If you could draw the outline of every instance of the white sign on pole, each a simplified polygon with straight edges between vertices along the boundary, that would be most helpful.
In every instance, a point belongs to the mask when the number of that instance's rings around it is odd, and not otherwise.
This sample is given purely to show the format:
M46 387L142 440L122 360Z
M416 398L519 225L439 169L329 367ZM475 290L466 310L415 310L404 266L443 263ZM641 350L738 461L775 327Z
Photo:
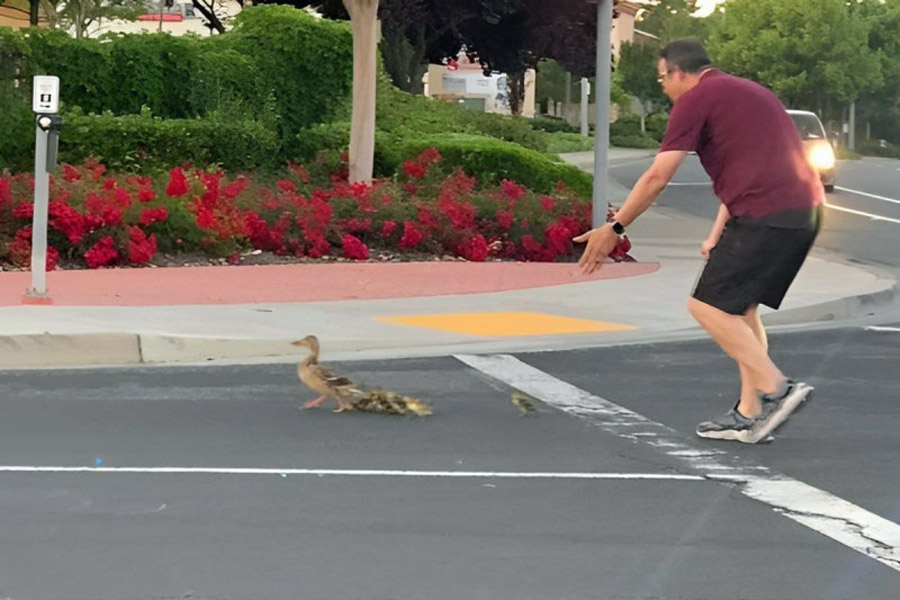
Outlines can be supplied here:
M33 79L33 112L40 114L55 114L59 112L60 79L56 76L35 76Z

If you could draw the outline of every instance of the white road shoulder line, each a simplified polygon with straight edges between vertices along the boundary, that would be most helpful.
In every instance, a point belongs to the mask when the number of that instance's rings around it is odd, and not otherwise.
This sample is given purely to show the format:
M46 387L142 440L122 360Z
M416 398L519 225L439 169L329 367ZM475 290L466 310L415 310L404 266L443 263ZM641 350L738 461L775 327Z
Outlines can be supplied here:
M890 198L860 191L842 187L838 186L835 186L835 189L871 198L876 199L887 202L896 204L900 204L900 200Z
M883 332L900 332L900 327L873 326L868 326L864 328L866 331Z
M673 473L608 473L586 472L501 472L479 471L420 471L398 470L352 470L330 469L219 468L193 467L99 467L29 466L0 465L0 473L100 473L133 474L213 474L236 475L306 475L329 476L381 476L447 478L496 478L519 479L564 479L587 480L660 480L705 481L705 477Z
M686 443L682 434L628 409L562 381L509 355L456 355L461 362L569 414L583 418L608 433L657 448L710 480L736 485L742 494L769 505L777 512L796 521L900 572L900 525L876 515L831 494L760 465L756 465L717 449Z
M900 224L900 219L891 218L853 209L838 206L829 202L825 204L826 208L860 216L866 217L872 220L879 221L883 221Z

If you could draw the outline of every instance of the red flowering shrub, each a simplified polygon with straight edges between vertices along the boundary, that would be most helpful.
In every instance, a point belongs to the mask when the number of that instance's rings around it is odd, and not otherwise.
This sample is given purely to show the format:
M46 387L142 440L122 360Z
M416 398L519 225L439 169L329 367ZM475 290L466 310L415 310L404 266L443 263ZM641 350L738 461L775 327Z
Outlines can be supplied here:
M118 252L115 247L115 241L110 237L107 236L102 238L87 251L84 255L85 262L91 268L97 268L109 265L117 260L119 256Z
M354 236L349 234L345 234L342 239L343 255L346 258L357 260L367 260L369 257L369 251L367 246L360 240Z
M174 168L158 183L150 177L107 174L104 165L90 160L79 166L61 165L60 177L52 177L48 227L48 265L55 264L59 257L81 257L89 268L126 264L145 265L160 251L201 250L239 264L242 251L253 248L278 255L317 258L335 254L354 260L368 260L371 248L410 252L451 253L474 262L493 258L552 262L573 254L572 238L590 229L591 204L561 185L551 194L539 195L508 179L497 186L484 186L458 169L452 172L442 167L440 152L431 148L403 164L396 178L349 185L343 170L330 176L314 163L310 170L291 163L280 176L265 183L240 174L230 179L222 172L207 172L183 165ZM29 174L0 176L0 259L25 269L30 265L33 180ZM614 260L629 260L630 241L623 239L611 255Z
M403 233L399 243L400 248L407 249L411 249L415 248L425 240L425 235L417 226L413 221L405 221L404 226Z
M487 259L490 249L484 237L480 234L472 237L460 244L457 251L460 256L470 261L477 262L483 262Z
M142 229L133 226L129 228L130 237L128 254L130 262L136 265L142 265L148 263L157 252L157 243L155 238L152 234L148 237Z
M186 176L181 168L176 167L170 170L170 178L165 190L166 196L177 197L183 196L188 193L188 189Z

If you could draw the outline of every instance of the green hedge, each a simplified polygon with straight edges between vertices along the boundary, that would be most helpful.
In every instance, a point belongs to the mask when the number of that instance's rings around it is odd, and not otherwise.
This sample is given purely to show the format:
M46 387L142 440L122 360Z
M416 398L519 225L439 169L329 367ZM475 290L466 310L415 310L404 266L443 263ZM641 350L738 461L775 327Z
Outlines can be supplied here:
M220 37L219 43L243 56L249 57L265 82L274 93L286 150L289 152L300 130L313 124L329 122L345 114L348 110L352 88L352 36L348 23L318 19L304 11L287 6L270 5L250 8L243 11L236 17L234 31Z
M639 135L626 135L628 136L611 135L610 139L610 143L612 146L633 148L646 149L654 149L659 148L660 144L651 137Z
M883 148L879 140L865 140L857 145L857 152L865 156L870 156L900 159L900 146L887 142Z
M429 147L436 147L444 158L445 163L463 168L465 172L485 183L510 179L538 192L547 193L552 191L557 182L561 181L580 194L587 196L592 194L592 176L572 166L552 161L545 155L518 145L483 136L460 134L445 134L400 140L390 156L385 157L385 162L395 161L399 167L399 158L414 156Z
M240 100L253 119L271 97L281 118L278 124L284 140L292 141L301 128L338 118L349 104L352 84L352 36L348 24L320 19L289 6L269 6L249 7L236 16L234 29L224 35L205 38L193 36L178 37L165 34L111 34L99 39L75 40L62 31L37 29L0 31L0 57L8 72L17 74L23 85L30 87L32 74L56 74L61 80L61 101L64 107L78 107L86 113L136 114L145 106L162 118L189 118L207 115L223 98L230 102Z
M465 108L456 103L446 102L419 96L413 96L394 87L386 77L381 76L378 82L376 116L378 129L403 138L421 135L459 133L483 135L510 142L541 152L547 152L548 140L546 134L533 128L530 120L522 117L481 112Z
M566 121L557 117L540 116L534 118L531 124L532 128L549 133L566 133L579 134L579 128L570 124Z
M113 169L142 170L165 169L187 161L199 166L218 165L227 169L235 170L278 166L279 139L276 133L255 121L218 121L207 119L161 119L146 112L141 115L115 116L109 113L101 115L77 115L68 119L63 129L60 140L60 161L78 162L91 155Z

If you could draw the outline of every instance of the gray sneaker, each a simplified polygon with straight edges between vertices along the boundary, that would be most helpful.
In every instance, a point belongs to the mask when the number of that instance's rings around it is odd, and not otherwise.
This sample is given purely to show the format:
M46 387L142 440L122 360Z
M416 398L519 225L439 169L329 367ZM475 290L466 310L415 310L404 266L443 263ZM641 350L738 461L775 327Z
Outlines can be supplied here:
M762 413L755 421L751 434L752 444L766 438L779 427L797 410L810 398L814 388L805 383L788 380L788 387L784 394L779 397L761 396L762 404Z
M700 437L709 439L732 440L747 443L756 443L760 439L754 439L753 428L758 420L743 416L737 410L737 404L725 414L699 424L696 429L696 434Z

